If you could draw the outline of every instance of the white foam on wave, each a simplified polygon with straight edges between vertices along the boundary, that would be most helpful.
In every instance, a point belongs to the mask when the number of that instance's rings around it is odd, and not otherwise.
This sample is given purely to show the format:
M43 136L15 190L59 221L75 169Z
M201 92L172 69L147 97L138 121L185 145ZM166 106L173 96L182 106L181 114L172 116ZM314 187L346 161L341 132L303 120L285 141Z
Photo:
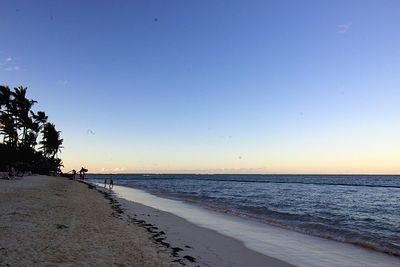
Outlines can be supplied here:
M243 242L248 248L268 256L276 258L301 267L322 266L330 267L349 266L359 267L370 266L378 266L385 267L400 266L400 259L396 257L344 243L306 235L277 227L253 221L227 214L216 212L194 205L180 201L163 198L153 195L141 190L123 186L114 186L114 190L119 197L161 210L172 213L196 225L214 230L224 235L234 238Z

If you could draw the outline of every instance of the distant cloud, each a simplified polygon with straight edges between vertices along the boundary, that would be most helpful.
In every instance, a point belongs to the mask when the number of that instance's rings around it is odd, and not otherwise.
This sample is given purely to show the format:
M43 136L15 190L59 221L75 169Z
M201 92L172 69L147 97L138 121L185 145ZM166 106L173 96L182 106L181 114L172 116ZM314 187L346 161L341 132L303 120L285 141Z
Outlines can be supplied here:
M20 70L20 66L18 65L14 65L13 62L13 58L11 57L7 57L1 62L0 63L0 69L4 71L18 71Z
M338 33L344 34L348 32L352 24L352 22L350 22L346 23L337 25L338 29Z
M3 70L8 71L19 71L20 69L20 67L18 66L7 66L3 68Z
M96 170L94 170L94 172L109 173L116 173L125 172L125 168L123 167L111 168L107 168L104 167L100 168Z

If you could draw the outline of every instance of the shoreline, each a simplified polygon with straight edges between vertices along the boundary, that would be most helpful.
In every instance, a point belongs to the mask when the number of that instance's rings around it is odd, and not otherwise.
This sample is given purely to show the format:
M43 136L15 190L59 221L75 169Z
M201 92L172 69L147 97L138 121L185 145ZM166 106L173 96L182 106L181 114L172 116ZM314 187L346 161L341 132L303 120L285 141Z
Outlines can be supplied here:
M161 198L141 190L133 188L120 186L113 187L118 195L130 203L129 200L162 210L161 213L166 212L178 217L185 218L188 223L214 230L214 232L238 240L244 244L246 248L276 259L294 264L298 266L319 266L323 263L326 266L338 266L342 265L351 266L391 266L400 264L400 260L398 257L347 243L340 242L303 234L275 226L262 224L231 215L224 214L220 214L216 212L203 210L202 208L186 203L182 205L176 200ZM191 211L197 209L200 210L198 215ZM218 224L224 225L229 227L219 227ZM128 189L134 193L124 192ZM208 221L201 218L207 217ZM263 236L264 240L259 237ZM190 209L189 213L186 211ZM212 222L219 222L216 224Z
M162 211L136 202L132 202L118 197L118 201L122 206L125 214L127 214L133 222L138 224L145 228L152 233L155 241L164 246L173 248L174 257L180 256L181 260L177 259L175 261L190 266L265 266L288 267L294 267L294 265L250 249L241 241L222 234L216 231L199 226L171 213Z
M16 180L0 180L0 241L0 262L11 265L56 265L63 264L107 266L112 265L169 266L267 266L288 267L299 266L395 266L400 263L399 258L347 244L339 247L350 251L347 258L342 256L343 250L337 250L338 242L311 237L304 239L303 235L289 230L270 227L225 214L203 210L199 207L187 204L181 205L175 201L154 196L140 190L128 187L115 186L113 191L89 182L72 181L67 178L35 175ZM130 196L140 199L130 199ZM172 208L179 208L178 212Z
M219 207L211 206L210 204L199 201L195 201L190 199L181 198L153 191L140 188L134 188L142 191L160 198L163 198L186 203L190 205L196 206L209 211L219 213L226 214L233 217L239 218L266 225L276 227L290 231L302 234L313 237L321 238L325 240L330 240L341 243L345 244L349 244L355 246L359 248L363 248L371 251L385 254L391 256L398 257L400 261L400 253L393 252L387 248L371 243L364 241L349 241L332 238L321 234L310 233L293 228L289 227L289 226L279 222L269 221L263 218L257 217L252 214L242 213L243 214L231 212L229 209Z
M154 241L167 249L171 249L171 255L172 261L186 266L240 266L253 267L263 266L286 267L297 267L294 265L278 259L258 252L246 247L244 243L229 236L224 235L214 230L199 226L187 220L169 212L166 212L140 203L127 200L120 197L113 190L105 189L102 185L85 182L90 187L94 187L108 199L110 199L110 204L118 203L116 208L123 216L127 216L127 220L144 228L151 234Z
M257 178L250 175L236 175L232 177L228 175L217 177L209 175L196 175L184 176L164 174L150 174L144 175L124 174L112 176L90 175L89 179L94 182L102 182L104 178L115 177L118 185L126 186L139 189L159 197L183 202L210 210L239 217L282 228L307 235L349 244L398 257L400 256L400 249L396 234L397 230L396 224L399 220L399 216L396 212L399 189L399 176L386 178L380 177L334 178L328 175L315 178L306 176L299 178L285 177L261 177Z
M292 265L249 249L241 242L208 229L197 226L172 214L164 212L136 203L131 203L115 197L112 192L87 182L74 181L67 178L35 175L16 180L0 180L0 230L0 262L5 265L61 265L65 264L107 266L113 265L164 266L263 266L292 267ZM184 239L179 233L185 233Z

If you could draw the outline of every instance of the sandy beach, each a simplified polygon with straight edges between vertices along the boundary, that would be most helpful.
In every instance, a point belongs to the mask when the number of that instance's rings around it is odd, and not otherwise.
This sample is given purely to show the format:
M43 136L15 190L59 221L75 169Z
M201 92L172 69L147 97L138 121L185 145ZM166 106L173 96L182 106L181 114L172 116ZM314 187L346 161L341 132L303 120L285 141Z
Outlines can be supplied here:
M0 266L52 266L56 265L91 266L171 266L168 250L152 241L151 236L145 229L134 224L129 224L118 215L112 208L108 200L95 190L90 190L87 185L61 177L37 176L29 176L19 180L0 180Z
M201 227L169 212L162 211L136 202L128 201L118 198L118 200L124 210L124 213L134 222L145 227L154 234L155 240L158 243L165 246L174 248L178 256L175 260L187 266L265 266L288 267L295 266L283 261L262 254L248 248L240 241L207 228Z
M339 267L344 266L361 267L372 266L386 267L399 266L400 259L391 255L354 245L304 234L271 225L224 213L222 210L217 211L176 199L157 196L142 190L130 187L116 185L113 189L113 194L120 204L125 214L138 223L145 223L151 229L152 225L156 225L158 229L155 233L159 238L158 232L163 232L162 242L167 242L171 246L183 250L182 252L209 266L287 266L287 263L303 267Z
M4 40L0 47L0 266L101 266L274 267L400 267L400 110L399 106L400 0L370 1L296 1L51 1L23 1L3 0L0 5L1 31Z
M87 184L59 177L39 176L31 176L16 180L0 180L0 257L1 265L8 266L48 265L131 266L276 266L282 267L291 265L248 249L241 242L190 223L176 216L136 203L134 207L126 211L124 203L118 203L107 190L93 187Z

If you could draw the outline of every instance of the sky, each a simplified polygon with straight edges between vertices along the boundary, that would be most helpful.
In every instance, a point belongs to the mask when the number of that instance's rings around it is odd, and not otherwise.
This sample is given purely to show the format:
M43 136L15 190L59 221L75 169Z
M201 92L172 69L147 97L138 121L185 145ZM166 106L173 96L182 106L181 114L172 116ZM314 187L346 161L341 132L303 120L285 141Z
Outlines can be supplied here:
M64 147L59 156L63 159L65 172L84 166L94 173L368 173L400 174L400 1L348 1L75 1L14 1L1 0L0 5L0 83L14 87L22 85L28 87L28 96L38 101L34 110L44 110L62 133Z

